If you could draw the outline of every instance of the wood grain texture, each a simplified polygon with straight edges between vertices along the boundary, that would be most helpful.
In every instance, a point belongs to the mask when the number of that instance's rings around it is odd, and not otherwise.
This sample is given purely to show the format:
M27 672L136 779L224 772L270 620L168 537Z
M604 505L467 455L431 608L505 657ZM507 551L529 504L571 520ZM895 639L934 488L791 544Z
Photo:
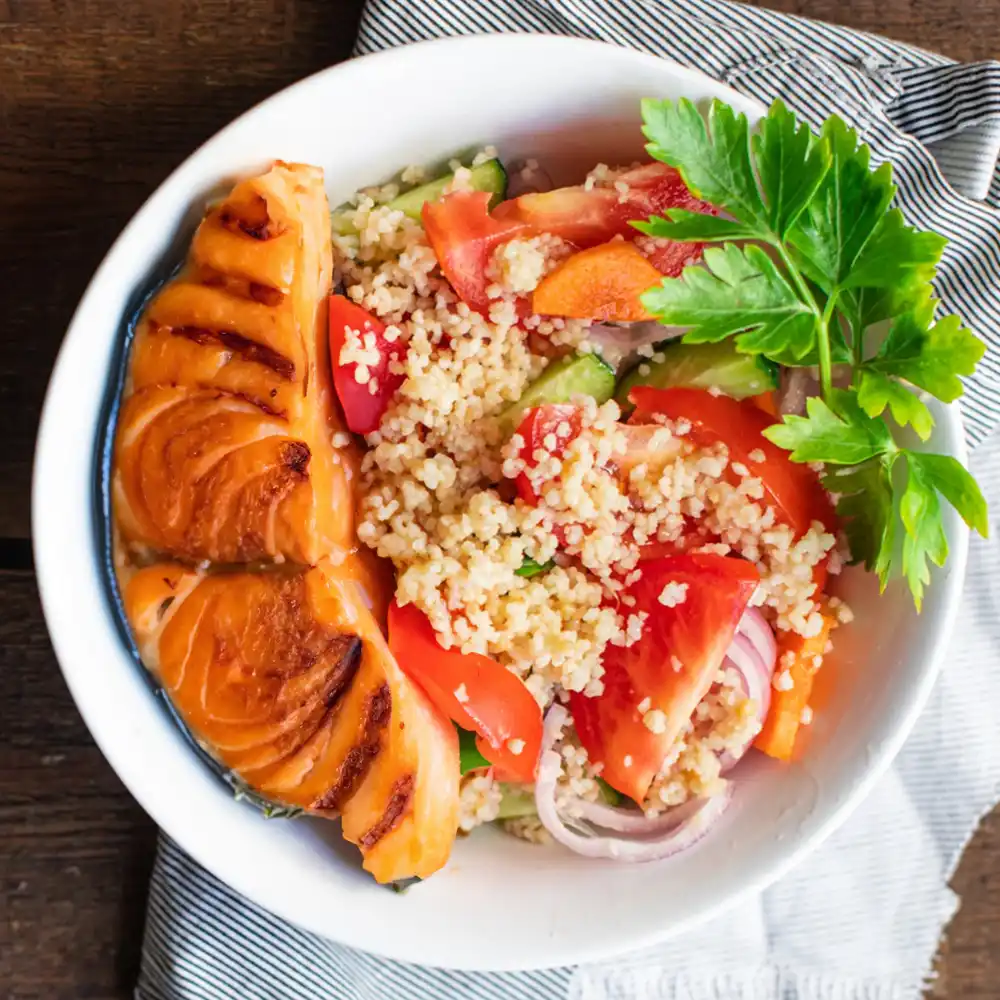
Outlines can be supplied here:
M87 281L121 227L171 170L232 117L287 84L349 55L362 0L0 0L0 308L5 319L0 337L0 408L6 444L0 452L0 559L25 562L31 451L43 392L60 340ZM73 706L50 650L30 572L0 572L0 996L6 1000L107 1000L131 996L141 939L144 899L156 831L102 759ZM998 0L769 0L761 5L878 32L964 60L985 59L1000 53ZM1000 817L987 820L967 852L954 883L964 902L943 947L933 996L957 1000L985 1000L1000 994Z

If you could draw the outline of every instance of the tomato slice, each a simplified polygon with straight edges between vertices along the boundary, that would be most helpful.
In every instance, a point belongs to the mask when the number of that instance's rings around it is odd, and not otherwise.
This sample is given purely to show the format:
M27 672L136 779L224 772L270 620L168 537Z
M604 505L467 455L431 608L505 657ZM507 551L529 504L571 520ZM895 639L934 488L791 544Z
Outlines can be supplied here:
M579 738L592 762L604 764L601 776L614 788L641 803L669 751L696 708L711 687L745 609L760 580L755 566L741 559L704 553L689 553L655 559L641 564L641 577L626 590L635 602L630 611L647 613L641 638L629 647L607 646L604 656L604 693L592 699L577 693L570 695L570 705ZM687 585L682 600L670 608L659 600L669 584ZM649 709L661 712L652 731L638 707L649 699Z
M647 219L652 215L663 215L667 209L676 208L716 215L718 210L693 196L675 169L660 163L651 163L626 172L618 178L619 187L586 188L582 186L565 187L547 192L527 194L500 204L493 212L494 219L523 223L533 231L552 233L583 249L606 243L618 235L633 241L640 235L629 223ZM688 261L699 259L703 249L703 244L640 240L641 244L650 260L662 274L677 276Z
M542 714L539 706L520 678L486 655L442 649L430 621L414 604L400 605L393 601L388 614L389 646L401 669L419 685L438 709L464 729L476 732L479 750L508 780L530 782L534 780L542 739ZM514 753L509 744L517 740L524 741L520 753Z
M652 415L661 414L674 420L685 419L692 424L691 439L703 445L721 442L727 446L731 462L743 463L752 476L760 479L770 504L782 520L790 526L798 537L806 532L816 519L832 532L837 522L831 501L808 465L792 462L787 452L763 437L761 432L778 421L749 400L739 401L724 395L715 395L703 390L681 388L659 389L640 385L631 391L628 398L637 406L629 422L647 423Z
M556 455L561 454L572 440L580 434L582 418L578 407L568 404L545 404L533 408L526 413L516 432L525 442L518 453L528 466L536 465L534 454L536 450L542 449ZM526 503L537 505L540 498L526 473L519 473L516 482L518 493Z
M528 228L519 220L494 218L488 212L491 195L488 191L453 192L438 200L425 203L422 210L422 222L441 269L460 298L473 309L485 315L491 303L486 291L490 283L486 273L490 255L497 246L514 238Z
M329 332L330 352L334 383L348 426L354 433L367 434L376 430L393 396L405 380L404 375L390 371L391 363L404 358L405 344L400 341L390 343L385 337L386 327L380 320L344 296L332 295L329 301ZM357 331L370 349L377 353L377 358L365 366L368 371L368 379L362 383L356 377L358 362L340 363L339 359L347 337L347 330Z

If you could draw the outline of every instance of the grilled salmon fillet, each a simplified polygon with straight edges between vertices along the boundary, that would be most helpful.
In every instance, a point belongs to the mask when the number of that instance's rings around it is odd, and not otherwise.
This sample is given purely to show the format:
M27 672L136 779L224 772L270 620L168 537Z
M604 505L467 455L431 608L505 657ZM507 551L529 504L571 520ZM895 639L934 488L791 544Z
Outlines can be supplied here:
M428 875L446 863L457 830L459 766L456 732L399 670L380 627L393 588L385 567L354 539L352 483L359 459L352 446L337 449L332 440L341 431L331 383L324 308L331 278L329 216L320 170L281 162L261 176L238 184L226 200L209 210L195 236L184 270L150 300L137 326L116 436L111 480L118 569L126 613L143 661L158 679L191 732L211 755L265 798L324 817L341 817L344 836L360 848L365 866L379 882Z
M167 553L195 560L238 562L287 558L310 564L333 552L346 553L354 546L352 505L330 501L349 494L349 470L332 445L330 436L340 428L333 400L324 309L332 275L328 207L320 169L279 163L264 175L239 183L227 199L209 210L195 234L185 269L151 299L137 325L125 400L119 420L112 493L124 545L138 551ZM179 440L174 437L180 425L188 428Z
M361 849L365 867L380 881L432 874L446 862L457 827L459 766L456 733L399 670L371 613L357 600L355 586L325 564L310 569L207 573L175 563L158 563L132 574L124 590L125 607L143 661L153 669L193 734L218 759L266 798L324 816L342 816L343 835Z

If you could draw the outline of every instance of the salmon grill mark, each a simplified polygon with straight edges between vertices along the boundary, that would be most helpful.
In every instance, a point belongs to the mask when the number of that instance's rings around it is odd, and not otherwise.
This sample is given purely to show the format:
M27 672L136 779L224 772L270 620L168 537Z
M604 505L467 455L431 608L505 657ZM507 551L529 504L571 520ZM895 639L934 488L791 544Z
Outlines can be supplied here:
M362 643L358 637L353 635L338 636L331 645L331 650L336 650L339 661L328 682L324 701L328 710L334 710L352 683L361 662ZM311 657L311 662L315 662L315 657Z
M300 475L306 475L311 455L308 445L301 441L288 441L282 448L282 460L284 465L293 472Z
M238 333L230 331L215 331L198 327L183 326L174 328L173 333L201 344L205 344L216 341L240 356L245 360L263 365L287 380L294 380L296 373L294 363L273 349L253 341Z
M220 288L239 298L254 301L273 308L281 305L286 297L284 292L267 284L253 281L241 276L220 271L203 263L192 269L191 278L201 284L211 287Z
M237 206L228 203L219 211L219 221L226 228L234 232L241 232L255 240L266 241L281 235L283 228L270 218L265 200L257 195L253 200L241 203Z
M414 775L410 773L401 777L395 782L387 804L380 820L360 837L359 844L363 849L369 850L387 835L393 831L402 819L412 800L415 781Z
M387 684L383 684L368 697L364 711L364 722L361 741L349 750L339 770L336 783L319 798L312 807L312 811L339 813L361 784L380 750L382 732L391 717L391 692Z
M284 295L280 290L265 284L255 282L251 282L248 289L250 297L254 300L270 307L275 307L280 306L284 299Z

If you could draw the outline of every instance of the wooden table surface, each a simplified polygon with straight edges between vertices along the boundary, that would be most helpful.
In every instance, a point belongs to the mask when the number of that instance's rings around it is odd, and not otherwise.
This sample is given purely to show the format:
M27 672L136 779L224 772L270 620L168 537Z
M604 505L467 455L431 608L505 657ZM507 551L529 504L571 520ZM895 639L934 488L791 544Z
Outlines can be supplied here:
M237 114L290 82L349 56L362 3L356 0L0 0L0 424L6 444L0 450L0 997L54 1000L102 1000L129 996L136 976L147 878L155 839L154 828L106 764L79 718L58 672L40 613L29 554L29 480L34 433L48 373L73 308L114 237L147 196L189 152ZM883 33L966 61L1000 54L998 0L766 0L766 5ZM1000 997L1000 843L1000 818L993 816L976 836L953 883L964 902L942 948L934 996L959 999Z

